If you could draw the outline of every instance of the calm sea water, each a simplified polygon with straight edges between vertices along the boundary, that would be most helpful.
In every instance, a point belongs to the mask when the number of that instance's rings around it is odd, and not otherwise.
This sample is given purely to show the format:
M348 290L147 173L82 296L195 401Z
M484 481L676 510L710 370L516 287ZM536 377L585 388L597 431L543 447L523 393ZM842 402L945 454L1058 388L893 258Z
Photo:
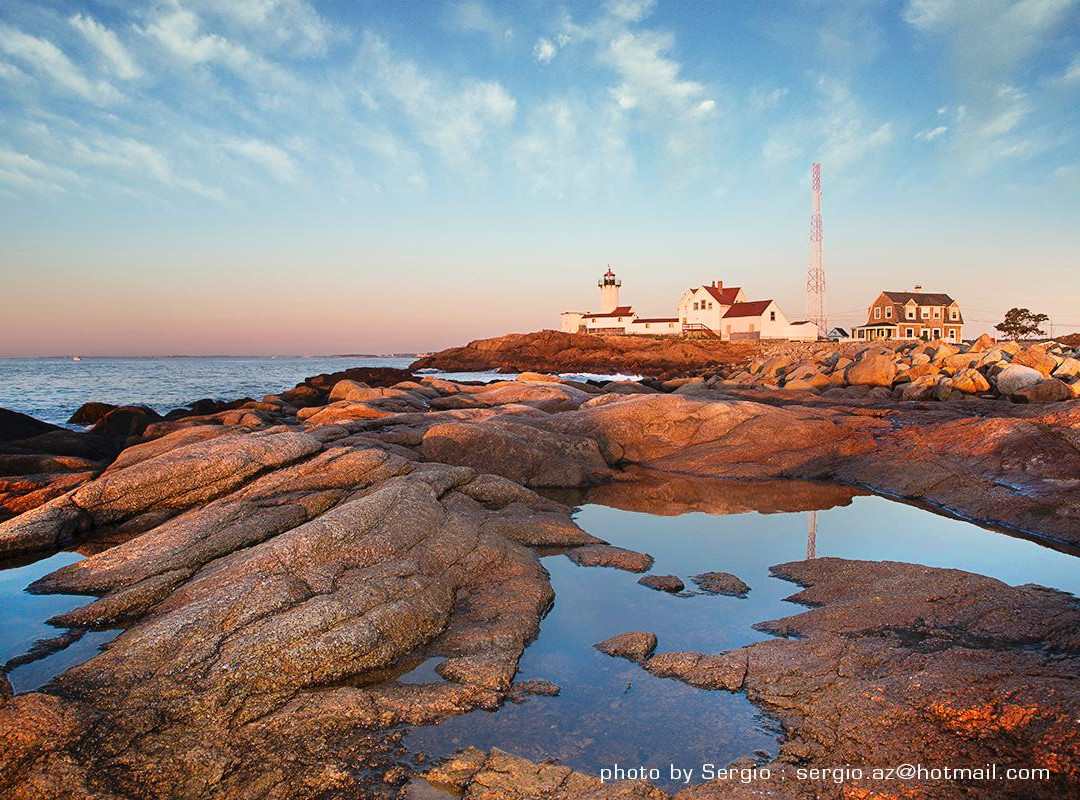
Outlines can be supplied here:
M563 764L595 775L612 765L658 767L666 777L669 764L699 768L702 763L722 765L760 749L774 756L778 745L778 730L741 694L700 690L678 681L655 678L635 664L599 653L592 645L625 631L652 631L659 637L658 651L681 650L715 653L769 638L752 624L798 613L804 608L784 601L800 587L770 575L769 566L806 557L810 512L655 515L587 504L576 513L576 521L589 532L622 547L651 553L656 561L651 573L677 575L693 590L689 577L704 571L732 571L752 587L747 599L713 595L674 596L638 585L638 575L614 569L579 567L560 555L543 558L556 594L555 605L542 624L540 635L526 650L520 665L520 678L552 680L563 689L558 697L533 697L521 705L505 704L495 713L478 711L410 731L404 740L409 749L440 758L468 745L499 748L537 760L555 757ZM849 505L817 511L816 555L871 560L893 560L960 569L996 577L1010 584L1037 583L1080 595L1080 561L1072 555L877 496L855 496Z
M556 594L555 604L521 660L520 677L552 680L562 688L558 697L533 697L521 705L506 703L495 713L477 711L407 732L405 743L410 750L441 758L465 746L498 747L537 760L549 758L593 774L611 766L720 765L755 752L776 753L781 731L742 695L707 691L652 676L633 663L599 654L593 644L629 630L653 631L659 637L659 650L718 652L768 638L751 627L757 622L797 613L803 608L784 601L799 588L768 573L770 565L806 557L810 512L713 514L661 509L651 515L587 502L575 512L576 521L586 530L617 545L650 553L655 557L654 574L678 574L691 589L689 576L711 570L734 572L752 587L747 599L715 595L673 596L638 585L638 575L614 569L579 567L561 554L543 558ZM1074 555L881 497L855 495L848 504L816 511L816 555L873 560L891 560L962 569L999 578L1009 584L1036 583L1080 595L1080 563ZM86 597L27 594L24 587L38 578L83 556L63 551L30 563L0 569L0 664L24 655L34 642L63 634L44 620L89 601ZM18 693L37 689L68 668L91 657L119 631L93 631L49 656L9 668L9 678ZM440 659L424 659L400 679L417 684L442 680L434 669ZM722 497L727 485L718 481L713 491ZM783 492L788 484L778 483L772 490Z
M307 377L357 367L384 367L407 368L414 358L276 357L86 358L79 362L64 358L0 359L0 407L24 413L48 422L63 424L84 402L95 401L116 404L146 405L162 413L203 398L230 400L245 397L259 398L289 389ZM489 373L440 373L440 377L463 380L492 380L512 376Z

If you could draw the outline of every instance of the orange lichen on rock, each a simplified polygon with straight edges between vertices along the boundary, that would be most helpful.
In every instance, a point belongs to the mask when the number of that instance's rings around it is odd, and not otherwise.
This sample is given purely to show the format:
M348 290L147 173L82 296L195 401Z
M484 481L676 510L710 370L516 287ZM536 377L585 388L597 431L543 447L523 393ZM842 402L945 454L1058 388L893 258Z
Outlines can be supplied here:
M972 738L990 738L1002 732L1011 732L1028 725L1039 713L1039 707L1010 704L983 703L966 708L955 708L939 702L930 703L930 711L936 716L951 730L957 734Z

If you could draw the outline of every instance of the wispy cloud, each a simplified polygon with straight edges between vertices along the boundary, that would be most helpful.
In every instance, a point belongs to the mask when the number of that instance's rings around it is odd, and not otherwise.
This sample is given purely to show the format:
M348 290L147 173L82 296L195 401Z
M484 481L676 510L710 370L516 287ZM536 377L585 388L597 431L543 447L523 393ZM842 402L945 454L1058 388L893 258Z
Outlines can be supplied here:
M499 82L472 79L454 80L440 74L425 71L415 62L395 55L383 39L369 32L364 37L358 64L362 87L377 104L386 99L402 112L416 134L423 142L434 149L445 162L457 168L473 170L482 169L472 158L485 144L493 132L506 128L515 118L518 103Z
M90 16L76 13L68 19L71 26L81 33L90 44L95 47L105 60L113 74L122 80L131 80L141 77L143 72L115 33Z
M948 126L941 125L933 128L920 131L915 134L914 138L920 141L931 142L943 136L948 131Z
M893 122L879 120L843 82L829 76L817 75L812 78L816 101L812 114L794 116L771 127L762 148L762 157L766 164L776 165L806 154L828 164L830 169L842 171L888 145L894 138Z
M71 145L71 152L76 161L85 165L144 178L151 178L168 187L182 189L200 196L219 201L224 199L224 194L219 188L209 186L197 179L179 174L175 170L167 155L153 145L130 138L98 135L90 142L75 139Z
M448 12L451 25L461 31L484 34L495 47L502 47L513 41L514 33L513 27L508 23L498 18L487 5L479 0L462 0L449 5Z
M107 81L91 79L72 62L67 55L49 40L29 34L0 22L0 50L23 63L26 67L58 88L96 105L112 105L124 99L122 93Z
M224 144L227 150L243 157L265 169L277 179L285 183L294 183L298 177L298 168L292 157L284 150L277 146L270 143L256 139L234 139Z

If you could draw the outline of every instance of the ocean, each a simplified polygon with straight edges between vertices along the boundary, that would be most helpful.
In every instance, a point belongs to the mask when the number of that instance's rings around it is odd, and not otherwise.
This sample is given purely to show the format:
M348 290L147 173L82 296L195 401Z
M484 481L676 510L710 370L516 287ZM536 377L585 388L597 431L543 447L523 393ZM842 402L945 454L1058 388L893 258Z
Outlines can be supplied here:
M84 402L95 401L121 405L147 405L161 414L203 398L226 400L248 397L256 399L291 388L306 377L357 367L384 367L407 368L414 358L292 357L165 357L107 358L85 357L77 362L67 358L0 358L0 407L26 414L44 421L63 425ZM495 380L515 377L491 372L439 373L440 377L458 380Z

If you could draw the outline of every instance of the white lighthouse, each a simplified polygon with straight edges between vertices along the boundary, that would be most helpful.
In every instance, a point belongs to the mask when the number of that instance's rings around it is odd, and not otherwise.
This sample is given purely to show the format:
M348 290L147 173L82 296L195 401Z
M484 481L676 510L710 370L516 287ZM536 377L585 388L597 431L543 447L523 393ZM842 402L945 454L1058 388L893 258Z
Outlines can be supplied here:
M619 307L619 289L621 285L621 280L617 279L609 264L608 269L598 281L598 285L600 292L600 313L608 314Z

